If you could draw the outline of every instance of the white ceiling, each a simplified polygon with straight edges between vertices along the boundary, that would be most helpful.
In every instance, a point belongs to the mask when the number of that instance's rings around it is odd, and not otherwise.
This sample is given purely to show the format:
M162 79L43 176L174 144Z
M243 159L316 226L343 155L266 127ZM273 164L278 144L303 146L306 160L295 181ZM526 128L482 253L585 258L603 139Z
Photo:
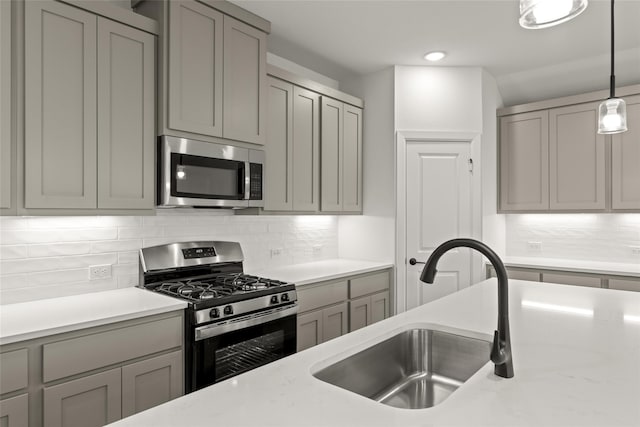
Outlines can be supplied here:
M586 11L573 20L558 26L540 30L525 30L518 25L519 4L517 0L450 0L446 1L420 0L407 1L403 0L233 0L236 4L270 21L272 25L269 50L288 59L340 80L344 75L337 75L341 70L345 73L366 74L394 65L432 65L421 58L430 50L445 50L449 55L438 65L447 66L481 66L496 78L506 104L527 101L606 87L608 83L610 34L610 3L606 0L591 0ZM616 73L619 84L640 83L640 0L617 0L616 5L616 49L619 53L616 63Z

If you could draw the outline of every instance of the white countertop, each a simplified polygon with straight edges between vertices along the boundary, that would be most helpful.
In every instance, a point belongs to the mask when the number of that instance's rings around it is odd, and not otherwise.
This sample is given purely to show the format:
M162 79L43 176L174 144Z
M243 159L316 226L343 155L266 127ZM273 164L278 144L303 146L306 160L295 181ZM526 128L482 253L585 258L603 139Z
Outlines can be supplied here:
M511 334L515 376L509 380L493 375L493 365L488 363L442 403L433 408L417 410L396 409L317 380L311 373L403 330L418 327L432 327L490 340L496 326L497 286L494 278L459 292L265 366L185 396L115 423L118 427L169 426L310 426L464 426L491 425L514 426L640 426L640 293L563 285L542 286L538 283L511 280L509 288Z
M330 259L320 261L263 269L256 271L248 271L248 273L260 276L294 283L298 286L360 274L393 267L393 263L378 262L348 259Z
M563 271L612 275L635 277L640 277L640 261L636 264L589 261L549 258L521 257L505 257L503 260L505 266L510 267L535 268Z
M0 306L0 345L66 332L100 325L183 309L188 305L184 301L137 288L121 289L87 294L34 301Z

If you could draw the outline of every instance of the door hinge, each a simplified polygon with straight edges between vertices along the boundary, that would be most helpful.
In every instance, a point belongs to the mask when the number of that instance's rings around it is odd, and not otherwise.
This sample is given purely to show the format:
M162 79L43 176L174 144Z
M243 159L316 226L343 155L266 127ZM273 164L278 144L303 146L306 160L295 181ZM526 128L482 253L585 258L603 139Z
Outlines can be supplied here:
M470 158L468 161L468 168L469 172L473 172L474 166L473 161L474 160Z

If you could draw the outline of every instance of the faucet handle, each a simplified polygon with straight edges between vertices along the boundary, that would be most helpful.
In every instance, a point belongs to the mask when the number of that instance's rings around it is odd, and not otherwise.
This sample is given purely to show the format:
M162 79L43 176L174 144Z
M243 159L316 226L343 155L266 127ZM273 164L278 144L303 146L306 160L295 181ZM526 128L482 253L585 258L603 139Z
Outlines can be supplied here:
M496 365L500 365L506 362L507 356L505 350L505 344L500 340L498 331L496 330L494 333L494 337L491 351L490 356L491 361Z

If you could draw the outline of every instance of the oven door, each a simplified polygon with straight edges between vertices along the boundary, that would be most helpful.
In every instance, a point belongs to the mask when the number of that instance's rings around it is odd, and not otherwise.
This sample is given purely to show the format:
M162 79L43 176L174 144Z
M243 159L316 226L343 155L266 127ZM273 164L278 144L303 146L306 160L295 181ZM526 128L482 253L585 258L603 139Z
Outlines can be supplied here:
M195 329L195 340L193 346L191 371L189 375L191 392L295 353L296 351L297 306L293 305L253 317L249 316L223 323L206 325Z

